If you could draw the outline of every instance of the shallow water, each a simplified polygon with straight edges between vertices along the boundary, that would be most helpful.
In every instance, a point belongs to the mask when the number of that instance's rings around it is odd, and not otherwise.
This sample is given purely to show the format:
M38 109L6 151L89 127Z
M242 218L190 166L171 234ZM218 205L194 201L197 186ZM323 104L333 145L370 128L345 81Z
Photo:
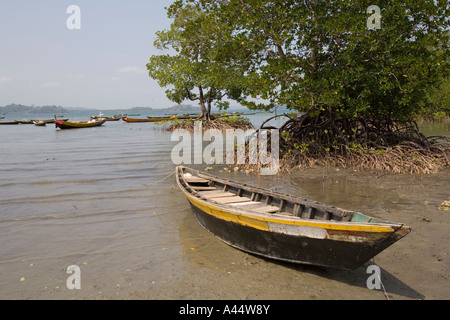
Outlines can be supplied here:
M171 197L171 184L148 184L163 178L172 172L174 167L166 156L172 148L166 141L167 133L148 126L128 126L121 121L108 123L101 127L75 130L56 130L53 124L38 128L32 125L6 126L0 127L0 164L1 171L0 184L0 237L2 245L0 250L1 286L13 284L23 277L31 283L33 279L28 279L15 267L12 274L5 274L5 267L21 265L33 265L29 272L45 266L45 270L41 270L50 283L59 275L66 276L60 272L65 266L89 264L100 257L111 256L111 260L103 258L106 263L102 267L106 273L116 269L123 261L114 261L117 253L126 261L131 252L145 251L150 247L170 247L170 243L177 242L176 221L167 216L184 208L185 204L180 197ZM2 289L0 295L9 298L8 290Z
M185 198L177 188L172 174L175 167L169 156L175 142L170 142L170 134L151 123L129 124L119 121L106 123L101 127L72 130L56 130L54 126L38 127L32 125L0 126L0 299L7 299L222 299L288 299L333 298L366 298L383 299L383 294L365 289L365 272L345 273L282 265L248 255L223 244L198 225ZM410 176L365 174L351 170L337 171L331 168L319 168L282 175L261 177L240 173L231 175L214 166L214 174L282 192L298 195L412 225L419 230L384 256L387 261L412 244L406 240L431 232L436 233L415 248L441 257L438 263L426 263L436 268L431 274L442 281L430 289L411 286L407 279L399 280L394 268L388 272L395 288L391 294L413 299L426 297L449 298L448 281L448 229L450 219L435 210L440 201L449 200L449 170L434 176ZM65 271L69 265L78 265L81 271L81 290L69 290L65 282L70 275ZM261 114L252 119L257 124L270 115ZM443 233L447 240L437 244L439 234ZM408 276L417 280L413 270ZM424 223L422 219L428 219L434 223Z

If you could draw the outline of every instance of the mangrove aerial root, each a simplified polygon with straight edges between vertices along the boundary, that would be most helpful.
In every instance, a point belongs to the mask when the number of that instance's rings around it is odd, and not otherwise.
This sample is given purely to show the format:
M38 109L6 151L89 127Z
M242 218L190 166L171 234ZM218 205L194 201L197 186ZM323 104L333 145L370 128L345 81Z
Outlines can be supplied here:
M305 168L320 165L332 166L346 168L362 168L400 173L434 173L445 167L450 167L450 138L443 136L426 137L419 130L416 122L400 123L384 117L344 118L325 111L316 116L305 114L295 118L289 118L280 128L280 171L285 172L297 168ZM253 168L260 169L261 165L251 165L247 164L240 166L246 169Z

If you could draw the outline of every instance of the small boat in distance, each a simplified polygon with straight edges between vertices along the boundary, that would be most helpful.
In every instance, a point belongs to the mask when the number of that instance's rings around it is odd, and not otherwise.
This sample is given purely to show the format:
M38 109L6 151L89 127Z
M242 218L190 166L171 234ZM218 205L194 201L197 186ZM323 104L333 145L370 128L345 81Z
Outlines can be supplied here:
M15 121L0 121L0 125L18 125L20 122L13 120Z
M44 120L35 120L33 121L34 125L39 126L46 126L47 122Z
M33 124L33 121L35 120L27 119L23 119L21 120L14 120L14 121L19 123L20 124Z
M352 211L342 209L303 198L254 187L224 179L179 165L176 169L176 182L189 201L194 214L200 224L218 238L228 244L243 251L268 258L287 262L350 270L357 268L410 232L411 228L403 224L393 223Z
M143 118L136 118L122 117L122 120L128 123L135 123L152 122L156 122L151 120L153 119Z
M91 115L91 119L95 119L109 121L117 121L121 119L122 117L122 115L106 116L100 111L98 115L92 116Z
M97 115L99 116L91 116L91 119L95 119L109 121L117 121L121 119L122 117L121 115L107 116L101 116Z
M55 127L58 128L63 129L67 129L84 128L101 126L105 121L106 120L101 120L93 119L95 120L83 121L71 121L59 120L55 120Z

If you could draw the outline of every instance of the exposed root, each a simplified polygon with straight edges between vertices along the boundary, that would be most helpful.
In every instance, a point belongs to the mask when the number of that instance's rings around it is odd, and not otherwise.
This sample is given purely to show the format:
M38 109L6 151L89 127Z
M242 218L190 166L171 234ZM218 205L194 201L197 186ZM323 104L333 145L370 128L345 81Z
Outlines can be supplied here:
M339 118L327 112L323 112L318 116L312 117L306 113L296 118L291 118L280 127L280 148L279 171L288 172L296 168L307 168L316 165L322 165L346 168L363 168L398 173L425 174L434 173L445 167L450 167L450 138L445 136L433 137L425 137L414 122L400 124L389 119L375 118L370 119L366 118L353 119ZM247 163L239 166L245 170L257 171L263 166L260 164L252 165Z

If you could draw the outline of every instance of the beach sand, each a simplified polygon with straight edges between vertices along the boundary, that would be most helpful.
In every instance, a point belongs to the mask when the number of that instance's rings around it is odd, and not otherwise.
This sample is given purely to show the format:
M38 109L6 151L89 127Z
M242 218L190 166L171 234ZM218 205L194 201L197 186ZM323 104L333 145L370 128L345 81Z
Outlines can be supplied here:
M317 267L279 263L259 258L234 249L206 234L197 239L194 235L203 233L200 226L191 225L191 219L187 218L193 241L188 246L196 249L187 253L190 270L181 278L169 284L155 282L153 289L130 293L126 298L151 299L281 299L285 300L308 299L340 300L351 299L367 299L371 300L450 299L450 211L439 210L438 206L444 201L450 199L450 171L446 170L434 175L421 175L417 176L389 174L362 173L351 170L340 170L317 168L294 173L294 176L302 177L303 181L298 184L305 190L309 190L311 198L326 202L330 201L339 206L377 215L382 218L403 223L412 227L412 232L404 238L361 267L353 271L336 270ZM379 265L382 285L380 289L368 289L367 280L373 273L367 273L367 267L373 264ZM216 252L227 252L222 255Z
M8 279L0 290L0 299L117 299L194 300L198 299L241 300L253 299L260 300L362 300L381 300L450 299L450 211L439 210L438 206L445 200L450 200L450 169L431 175L402 175L352 170L338 170L331 168L315 168L272 177L258 177L242 174L231 176L237 180L257 183L262 187L271 187L283 192L301 192L309 198L411 226L412 232L361 267L353 271L337 270L311 266L286 264L260 258L240 251L221 242L198 224L181 192L173 188L173 182L167 183L167 189L172 191L166 200L178 203L174 212L159 216L155 211L154 222L157 228L167 228L168 239L178 239L170 243L163 239L151 241L147 230L136 228L122 232L139 234L139 239L129 240L146 243L140 247L79 256L75 255L70 259L57 256L39 261L16 261L2 265L0 276ZM80 266L82 278L81 290L69 290L66 286L68 260ZM369 289L366 282L372 273L367 273L367 267L374 264L379 267L382 285L380 289ZM49 272L56 267L57 274Z

